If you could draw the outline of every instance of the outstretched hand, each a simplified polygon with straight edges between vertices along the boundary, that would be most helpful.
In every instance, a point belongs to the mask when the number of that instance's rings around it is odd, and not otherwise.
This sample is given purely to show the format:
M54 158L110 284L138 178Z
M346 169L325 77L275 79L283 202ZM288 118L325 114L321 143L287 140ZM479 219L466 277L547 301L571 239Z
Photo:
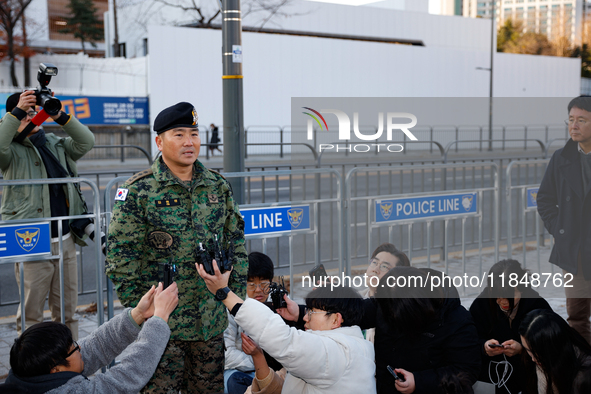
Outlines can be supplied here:
M284 319L288 321L292 321L297 322L299 318L300 309L298 304L292 300L285 294L284 299L288 307L283 308L279 308L275 311Z
M165 289L163 289L163 285L161 281L155 291L154 300L154 316L161 317L164 321L168 322L169 315L171 314L178 304L178 288L176 282L174 282Z
M196 268L200 276L203 278L208 289L212 294L215 294L217 290L228 286L229 277L232 271L227 271L222 275L219 269L215 258L212 262L214 271L214 275L209 275L205 270L202 264L195 263Z
M148 292L144 294L135 309L137 313L141 316L142 322L147 319L153 316L154 312L154 302L153 304L156 287L153 285ZM137 323L140 324L142 323Z

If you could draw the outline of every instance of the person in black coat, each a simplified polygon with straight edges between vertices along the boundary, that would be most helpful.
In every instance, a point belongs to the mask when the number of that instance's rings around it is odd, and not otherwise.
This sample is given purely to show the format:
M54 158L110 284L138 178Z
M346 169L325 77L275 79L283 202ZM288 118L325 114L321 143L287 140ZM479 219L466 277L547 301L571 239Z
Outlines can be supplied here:
M381 394L396 392L407 393L446 393L448 381L461 379L469 392L476 381L480 367L480 352L477 332L469 312L461 305L455 289L449 281L447 287L435 287L432 292L429 285L424 287L414 281L429 283L429 277L433 273L412 267L395 267L382 278L377 289L376 298L364 300L365 312L361 329L376 327L375 341L377 392ZM396 380L387 367L404 377L404 381ZM407 281L404 287L401 280Z
M219 130L217 126L216 126L212 123L210 126L211 133L212 133L209 144L209 148L211 152L212 157L213 156L214 150L218 150L221 154L222 152L219 148L219 142L221 142L220 138L219 137Z
M589 257L591 253L591 97L580 96L570 101L568 108L568 130L571 137L563 148L556 151L551 158L539 188L536 201L539 213L547 230L554 238L554 242L549 261L565 270L564 277L571 287L565 287L567 303L568 322L591 344L591 261Z
M495 393L518 393L525 389L526 382L524 364L522 355L524 352L518 330L523 319L528 312L537 309L552 310L547 301L541 297L536 291L525 285L523 279L529 277L527 271L523 269L517 260L503 260L493 265L489 272L487 286L472 304L470 310L478 332L482 365L479 380L495 384ZM509 280L512 274L518 275L517 287L509 287Z

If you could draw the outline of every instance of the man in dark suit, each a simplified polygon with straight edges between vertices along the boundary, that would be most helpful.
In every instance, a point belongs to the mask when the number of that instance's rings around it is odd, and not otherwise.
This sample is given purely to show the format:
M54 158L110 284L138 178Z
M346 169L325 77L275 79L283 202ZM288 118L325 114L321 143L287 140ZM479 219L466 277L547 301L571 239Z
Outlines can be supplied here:
M556 240L550 256L550 262L563 269L568 318L569 324L579 332L591 344L591 167L591 96L582 96L574 99L568 104L568 130L571 137L564 147L556 151L551 158L537 195L537 207L546 228Z

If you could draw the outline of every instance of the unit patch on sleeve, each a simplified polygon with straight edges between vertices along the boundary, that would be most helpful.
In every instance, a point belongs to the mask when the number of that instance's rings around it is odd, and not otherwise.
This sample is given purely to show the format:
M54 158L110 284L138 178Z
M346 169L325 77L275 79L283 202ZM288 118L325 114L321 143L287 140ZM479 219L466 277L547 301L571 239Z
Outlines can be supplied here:
M119 201L125 201L129 190L124 188L118 188L116 192L116 195L114 200Z
M177 199L165 200L156 200L156 207L165 207L176 206L180 206L180 202L178 198Z

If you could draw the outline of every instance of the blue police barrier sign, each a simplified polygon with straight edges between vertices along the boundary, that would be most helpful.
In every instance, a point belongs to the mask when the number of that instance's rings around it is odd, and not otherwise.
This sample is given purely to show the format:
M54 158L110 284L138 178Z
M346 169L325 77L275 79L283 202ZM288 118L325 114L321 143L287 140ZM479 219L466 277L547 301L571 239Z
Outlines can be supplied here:
M526 191L527 200L527 204L526 208L529 209L533 209L537 208L537 201L538 187L534 187L536 188L527 188Z
M310 230L310 221L309 206L304 206L292 206L246 209L240 210L245 222L245 235L253 235L288 232L300 230Z
M468 193L448 195L435 195L423 197L406 198L383 200L375 200L375 221L378 223L405 220L464 214L474 214L478 213L477 195L474 191L474 193Z
M30 223L18 225L0 226L0 258L23 256L35 256L51 253L50 226L48 221L43 223Z

